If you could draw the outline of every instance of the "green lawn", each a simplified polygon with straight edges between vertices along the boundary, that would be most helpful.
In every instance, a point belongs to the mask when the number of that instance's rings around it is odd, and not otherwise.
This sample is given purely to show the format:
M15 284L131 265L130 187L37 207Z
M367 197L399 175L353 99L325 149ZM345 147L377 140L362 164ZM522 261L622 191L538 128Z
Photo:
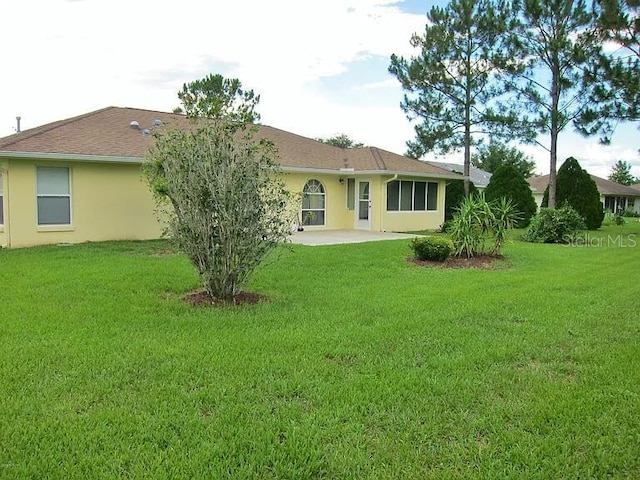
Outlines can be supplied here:
M640 478L640 222L625 226L604 228L582 247L522 243L514 238L505 248L506 259L494 270L447 270L418 267L405 261L410 252L406 241L284 249L259 270L248 289L267 295L270 301L251 306L210 309L187 306L180 297L197 286L197 276L183 256L168 252L165 242L110 243L0 251L0 478L386 478L490 478Z

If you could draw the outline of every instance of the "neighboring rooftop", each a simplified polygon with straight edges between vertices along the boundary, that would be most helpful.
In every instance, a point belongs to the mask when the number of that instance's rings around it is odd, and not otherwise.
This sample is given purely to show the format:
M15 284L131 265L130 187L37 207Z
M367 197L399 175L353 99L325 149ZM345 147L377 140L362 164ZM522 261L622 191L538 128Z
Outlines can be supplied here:
M147 129L149 134L157 129L187 127L187 120L184 115L131 108L109 107L103 109L20 132L0 139L0 158L15 155L37 157L62 157L97 158L114 161L119 160L142 160L152 145L154 136L141 134ZM273 141L278 148L281 166L285 169L315 169L333 171L352 168L354 172L385 172L391 174L413 174L438 178L459 178L447 169L440 166L417 160L374 147L344 149L265 125L258 125L258 136ZM131 122L137 122L138 128L131 128Z
M471 182L478 188L485 188L489 184L492 174L483 170L477 168L473 166L470 166L470 173L469 177ZM441 168L463 175L464 166L462 164L431 161L427 161L431 165Z
M600 195L613 196L640 196L640 191L636 188L627 186L605 179L598 177L594 175L590 175L596 184ZM543 176L532 177L527 179L534 193L543 194L547 187L549 175L541 175Z

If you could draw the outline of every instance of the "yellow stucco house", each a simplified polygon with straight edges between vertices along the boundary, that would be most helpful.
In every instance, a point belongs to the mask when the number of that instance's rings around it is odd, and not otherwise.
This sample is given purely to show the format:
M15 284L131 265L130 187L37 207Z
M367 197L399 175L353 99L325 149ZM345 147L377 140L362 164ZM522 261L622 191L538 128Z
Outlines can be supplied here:
M158 129L179 128L187 121L181 115L130 108L110 107L35 128L0 139L0 246L13 247L93 241L159 238L162 229L156 218L152 196L141 175L141 164L153 141L153 132ZM305 229L363 229L375 231L401 231L435 229L443 222L446 182L461 176L439 167L373 147L343 149L267 126L259 126L258 135L272 140L277 147L288 187L293 191L302 193L299 218Z

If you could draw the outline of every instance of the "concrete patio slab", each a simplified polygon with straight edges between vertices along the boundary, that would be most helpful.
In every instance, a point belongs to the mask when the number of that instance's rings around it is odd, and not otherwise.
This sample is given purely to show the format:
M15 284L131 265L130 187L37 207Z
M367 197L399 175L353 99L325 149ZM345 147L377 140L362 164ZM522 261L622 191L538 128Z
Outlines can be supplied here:
M288 239L293 243L312 246L327 245L331 245L351 243L359 243L388 240L410 239L421 235L389 232L376 232L361 230L306 230L301 232L296 232Z

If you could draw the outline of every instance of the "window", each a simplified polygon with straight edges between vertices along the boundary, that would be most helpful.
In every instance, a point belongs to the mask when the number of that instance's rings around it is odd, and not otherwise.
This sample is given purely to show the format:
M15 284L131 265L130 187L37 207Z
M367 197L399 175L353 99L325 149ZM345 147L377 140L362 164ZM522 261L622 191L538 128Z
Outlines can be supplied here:
M353 178L348 178L347 181L347 209L350 210L354 210L355 208L355 179Z
M65 167L37 167L37 217L38 225L71 225L71 197L70 193L69 168Z
M325 191L322 183L317 180L313 179L306 183L303 190L302 203L302 224L306 226L320 226L325 225Z
M398 180L387 183L387 211L423 211L428 210L430 211L437 210L437 197L438 183L434 182L408 181L403 180L399 181Z
M437 211L438 191L438 182L428 182L427 193L427 210L432 211Z
M610 210L608 211L614 212L615 210L615 198L613 197L605 197L605 209Z
M4 225L4 204L3 199L4 201L3 188L3 175L1 171L0 174L0 225Z
M632 204L626 202L631 198L623 197L605 197L605 208L613 213L619 213L624 212L627 208L631 208Z

